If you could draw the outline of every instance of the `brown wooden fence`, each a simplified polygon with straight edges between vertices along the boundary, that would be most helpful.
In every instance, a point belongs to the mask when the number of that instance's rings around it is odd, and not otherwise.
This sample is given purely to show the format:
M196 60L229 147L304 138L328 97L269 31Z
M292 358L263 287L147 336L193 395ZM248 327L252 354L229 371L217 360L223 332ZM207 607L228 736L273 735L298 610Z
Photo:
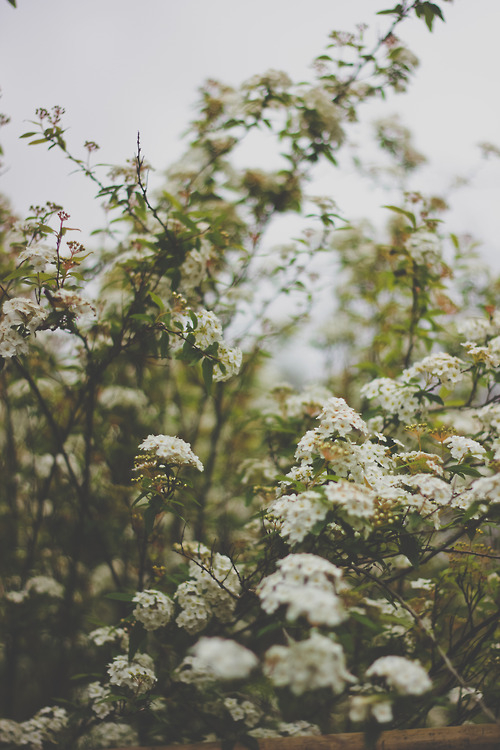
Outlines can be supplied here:
M395 730L383 732L376 745L376 750L500 750L500 724L485 724L407 730ZM366 750L363 733L349 733L332 735L265 739L259 740L260 750ZM114 750L220 750L220 742L208 742L188 745L167 745L150 748L114 748ZM248 750L240 745L236 745L234 750Z

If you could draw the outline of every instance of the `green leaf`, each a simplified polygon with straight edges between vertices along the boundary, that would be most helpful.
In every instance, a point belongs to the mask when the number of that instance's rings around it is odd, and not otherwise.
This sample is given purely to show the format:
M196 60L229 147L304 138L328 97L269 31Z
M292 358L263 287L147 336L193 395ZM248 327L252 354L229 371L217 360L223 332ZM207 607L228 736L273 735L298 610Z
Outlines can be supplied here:
M382 207L390 210L405 216L410 220L414 228L416 228L416 218L414 214L399 207L392 205L383 205Z
M32 131L25 133L18 137L21 139L31 137L37 134L37 132L35 131ZM9 2L11 1L9 0L8 0Z
M149 296L152 302L157 305L161 312L164 310L164 304L160 297L158 295L151 291L149 291Z
M205 385L207 392L210 392L212 387L213 379L214 361L210 359L205 357L202 362L202 372Z
M133 593L117 592L114 592L103 595L107 599L127 602L131 602L134 596L135 596L135 592Z
M8 0L8 1L14 8L18 7L16 5L16 0Z
M349 617L367 628L376 632L380 632L383 630L383 626L375 622L369 617L360 613L351 611L349 614Z

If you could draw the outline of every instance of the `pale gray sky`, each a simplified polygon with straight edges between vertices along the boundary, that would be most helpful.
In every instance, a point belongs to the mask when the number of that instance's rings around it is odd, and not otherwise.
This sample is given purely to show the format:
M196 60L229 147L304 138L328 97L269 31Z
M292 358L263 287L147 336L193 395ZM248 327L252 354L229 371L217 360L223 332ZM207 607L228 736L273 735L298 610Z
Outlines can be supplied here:
M233 84L271 67L285 70L296 79L306 76L311 59L321 52L331 29L349 29L363 21L383 31L388 21L374 13L395 3L373 0L254 0L250 3L229 0L19 0L17 10L0 0L0 84L3 94L0 110L11 116L11 123L0 131L7 166L0 179L0 190L8 195L19 212L49 199L63 204L86 235L100 220L93 202L93 187L80 176L68 176L72 168L60 155L18 140L37 107L65 106L69 142L76 151L87 138L100 143L99 159L108 163L121 163L133 154L138 129L147 159L161 171L183 151L179 138L193 112L197 86L207 77L219 78ZM416 144L431 160L421 177L423 189L443 190L456 174L467 175L478 162L477 142L488 140L500 145L500 125L498 33L500 26L499 0L457 0L443 5L447 23L436 21L434 33L430 35L422 22L414 19L401 27L401 37L422 61L408 94L365 108L364 119L398 112L414 133ZM484 241L488 257L499 256L500 162L491 162L478 175L472 188L456 193L448 223L450 231L471 231ZM331 195L352 215L374 214L387 197L369 192L361 201L353 179L347 176L340 184L336 178Z

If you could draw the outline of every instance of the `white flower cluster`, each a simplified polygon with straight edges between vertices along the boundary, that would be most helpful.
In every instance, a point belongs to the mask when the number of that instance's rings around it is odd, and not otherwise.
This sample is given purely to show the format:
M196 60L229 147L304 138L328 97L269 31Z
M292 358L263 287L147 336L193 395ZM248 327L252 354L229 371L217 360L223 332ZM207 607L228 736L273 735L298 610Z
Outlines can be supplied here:
M453 458L460 461L468 454L476 458L480 459L484 458L486 451L484 447L479 443L472 439L454 435L447 438L443 441L450 451Z
M245 725L250 728L255 727L262 717L262 711L252 702L248 700L238 701L238 699L231 697L224 698L224 706L227 710L234 721L243 721Z
M340 480L336 482L328 482L324 488L325 494L327 498L333 505L338 506L350 516L355 517L368 518L372 516L375 510L374 504L376 493L364 485L360 485L344 480Z
M96 312L94 307L91 302L75 291L61 288L54 292L51 297L51 303L55 309L71 313L77 316L95 316Z
M99 682L91 682L86 688L86 696L91 702L91 708L98 718L102 719L109 715L113 708L111 702L107 701L107 699L111 694L109 688L100 684Z
M287 606L287 620L294 621L303 615L312 625L325 625L333 627L341 623L346 617L342 602L335 589L341 586L342 571L333 564L321 557L312 554L302 553L289 555L277 562L277 571L263 579L257 590L264 611L271 615L281 606Z
M288 538L291 544L301 543L316 523L324 518L328 510L328 506L320 493L311 490L295 495L283 495L272 503L268 510L268 517L280 523L280 535Z
M277 687L288 687L295 695L300 695L307 691L329 687L337 694L342 693L347 682L355 682L356 678L347 671L344 652L341 645L327 637L313 631L308 639L298 642L294 642L289 646L274 645L265 653L264 672Z
M45 595L54 598L62 598L64 593L64 587L57 581L53 578L48 576L35 576L27 581L24 588L19 591L10 591L5 594L6 599L14 603L21 603L32 594Z
M348 405L343 398L330 397L325 403L319 415L320 424L316 429L317 434L324 438L332 436L344 436L356 429L362 433L367 433L367 428L366 424L357 412Z
M122 628L110 626L104 626L94 630L87 635L88 640L95 644L97 646L101 646L108 643L119 644L122 648L127 649L129 638L127 631Z
M190 444L178 437L163 435L149 435L139 446L140 450L149 454L160 460L163 464L179 466L187 465L196 467L199 471L203 471L203 465L198 457L193 453Z
M427 673L418 661L411 661L403 657L390 655L382 657L376 660L369 668L366 672L366 677L380 677L384 678L388 686L394 689L399 695L420 695L426 692L432 688L432 683Z
M30 719L20 723L10 720L0 719L0 744L28 746L32 750L43 750L44 743L56 743L57 735L68 725L68 716L65 709L57 707L45 707L40 710Z
M164 626L172 619L174 608L173 601L167 596L161 592L149 589L136 593L132 600L137 605L133 611L134 617L143 624L146 630L152 631Z
M500 310L496 310L489 318L468 318L459 322L457 326L458 331L467 341L474 342L484 342L487 338L497 337L500 333Z
M391 378L377 378L363 386L360 390L361 395L375 402L375 404L381 407L383 411L390 415L395 415L402 421L411 421L415 415L421 408L418 401L415 396L419 389L413 386L403 384Z
M435 515L434 522L437 529L438 527L439 511L449 506L452 499L452 489L450 485L444 481L438 478L428 474L419 473L412 476L405 476L401 477L403 485L411 491L405 497L407 505L416 509L420 515L425 517Z
M356 695L351 697L349 715L350 720L354 722L364 722L371 716L379 723L386 723L393 720L393 715L391 702L383 699L375 695Z
M330 390L322 386L314 384L309 384L304 389L302 393L289 395L284 402L284 410L287 417L292 418L297 418L305 416L316 417L320 414L324 403L333 396Z
M245 679L258 664L258 657L251 651L235 641L217 637L202 637L193 647L193 669L204 671L212 675L213 679L228 680Z
M88 732L79 739L76 746L78 750L98 750L101 748L138 746L139 738L136 731L128 724L109 722L102 722L95 726Z
M2 309L3 316L0 322L0 356L8 358L27 353L28 349L27 342L27 337L35 332L38 327L47 318L47 312L35 302L24 297L17 297L6 300L3 304Z
M305 108L301 118L301 132L305 135L310 137L318 128L323 133L328 134L330 141L340 144L345 136L341 124L344 114L342 108L335 104L331 93L321 86L315 86L306 91L303 97L303 101Z
M110 684L120 687L130 689L134 694L139 695L150 691L156 681L153 659L148 655L144 653L137 653L131 661L125 656L121 655L114 658L107 670Z
M132 408L142 412L148 405L148 400L145 393L138 388L133 388L115 385L106 387L99 393L99 402L104 408L110 410L119 407Z
M485 503L500 503L500 474L496 474L494 475L480 478L474 481L468 494L468 501L470 505L472 502Z
M189 546L185 544L184 551L188 550L191 557L189 565L189 572L191 579L179 585L175 594L175 599L182 609L176 620L177 625L191 634L200 632L213 616L221 622L228 622L232 618L241 586L237 573L228 557L217 553L213 553L204 545L193 543Z
M497 336L489 340L485 346L477 346L474 342L466 341L463 345L469 355L475 364L484 364L489 368L494 369L500 367L500 336Z
M458 358L443 352L439 352L428 356L416 363L411 367L404 370L401 377L404 382L407 382L418 379L421 375L425 376L427 385L436 379L445 386L449 388L462 381L467 364Z
M56 271L55 260L56 262L56 253L54 249L47 245L39 244L27 246L19 255L18 260L20 264L26 261L32 266L34 272L39 273Z
M180 268L181 275L180 290L187 295L191 294L200 284L206 276L207 272L207 266L212 256L212 248L208 242L202 241L199 248L193 248L187 254Z
M412 234L406 245L406 248L410 256L416 264L425 265L434 270L442 257L442 251L440 239L434 234L424 229L420 229Z
M192 332L194 335L197 346L204 350L213 343L218 343L217 358L220 362L215 364L214 373L214 381L225 381L239 372L242 360L242 351L237 347L232 348L224 341L221 322L213 312L202 309L196 312L197 325Z

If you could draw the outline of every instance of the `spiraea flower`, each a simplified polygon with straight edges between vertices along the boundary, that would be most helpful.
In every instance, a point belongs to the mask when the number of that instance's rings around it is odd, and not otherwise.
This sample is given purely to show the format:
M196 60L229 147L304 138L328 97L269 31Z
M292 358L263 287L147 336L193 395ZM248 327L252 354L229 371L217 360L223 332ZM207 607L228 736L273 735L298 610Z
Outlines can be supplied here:
M293 643L289 646L274 645L265 653L264 672L277 687L288 687L295 695L300 695L307 691L323 688L331 688L333 692L339 694L343 692L347 683L356 681L355 677L349 673L346 667L345 656L341 645L327 637L313 631L308 639Z
M154 590L145 590L136 593L132 601L137 605L133 611L134 617L143 624L146 630L152 631L164 626L170 621L173 615L174 605L170 598L161 592Z
M211 673L215 679L226 680L245 679L258 664L257 656L250 650L233 640L216 637L203 637L193 646L194 665Z
M425 670L418 661L412 661L400 656L391 656L383 656L376 660L369 668L366 672L366 677L380 677L384 679L389 688L393 688L399 695L421 695L432 688L432 682Z
M193 452L189 443L177 437L164 435L150 435L139 445L139 449L145 453L167 465L182 466L193 466L203 472L203 465L200 460Z

